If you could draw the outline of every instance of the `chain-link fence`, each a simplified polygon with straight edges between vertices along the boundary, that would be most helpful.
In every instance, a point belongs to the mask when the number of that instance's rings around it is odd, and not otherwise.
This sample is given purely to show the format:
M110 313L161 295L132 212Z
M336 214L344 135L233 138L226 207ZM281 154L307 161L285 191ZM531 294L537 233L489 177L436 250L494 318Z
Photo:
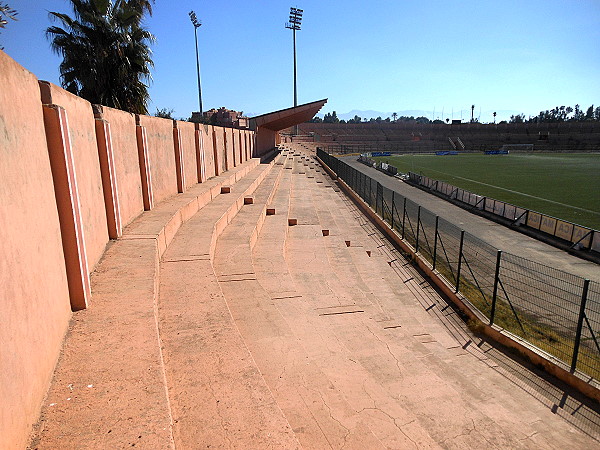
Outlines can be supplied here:
M471 307L482 320L502 328L535 346L563 363L572 370L600 379L600 283L588 280L500 250L466 232L409 199L383 186L375 180L319 148L316 155L326 164L378 214L424 259L458 292L466 298Z

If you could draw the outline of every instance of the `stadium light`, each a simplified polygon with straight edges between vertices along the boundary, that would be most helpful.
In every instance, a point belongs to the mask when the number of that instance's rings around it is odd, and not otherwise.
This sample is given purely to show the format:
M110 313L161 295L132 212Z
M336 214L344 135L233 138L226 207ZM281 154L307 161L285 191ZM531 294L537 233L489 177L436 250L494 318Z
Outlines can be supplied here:
M285 27L292 30L293 34L293 46L294 68L294 107L298 106L297 105L297 81L296 70L297 66L296 61L296 31L299 31L301 29L301 25L303 13L302 9L292 7L290 8L289 21L285 25Z
M200 116L202 116L203 112L202 104L201 85L199 59L198 47L197 30L202 24L198 19L194 11L190 11L189 14L190 19L194 27L195 35L196 54L197 70L198 91L199 101L199 108Z

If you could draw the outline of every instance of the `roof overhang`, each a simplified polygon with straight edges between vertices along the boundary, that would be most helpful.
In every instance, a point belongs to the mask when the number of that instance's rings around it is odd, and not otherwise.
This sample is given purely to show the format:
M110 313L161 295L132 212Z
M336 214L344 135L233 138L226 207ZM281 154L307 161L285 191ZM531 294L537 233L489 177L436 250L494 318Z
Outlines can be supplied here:
M327 99L321 100L273 112L250 118L250 124L251 128L256 129L260 127L269 129L273 131L279 131L307 121L313 118L326 103Z

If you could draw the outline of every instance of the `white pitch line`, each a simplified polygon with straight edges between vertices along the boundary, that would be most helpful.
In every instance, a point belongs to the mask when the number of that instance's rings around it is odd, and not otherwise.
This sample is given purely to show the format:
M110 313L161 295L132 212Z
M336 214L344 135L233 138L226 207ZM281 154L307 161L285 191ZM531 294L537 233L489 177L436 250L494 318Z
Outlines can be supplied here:
M424 169L446 175L452 178L457 178L497 189L517 194L524 196L551 203L565 207L574 209L600 216L600 212L595 211L566 204L559 202L536 196L505 188L459 176L450 174L444 172L421 166L416 166Z

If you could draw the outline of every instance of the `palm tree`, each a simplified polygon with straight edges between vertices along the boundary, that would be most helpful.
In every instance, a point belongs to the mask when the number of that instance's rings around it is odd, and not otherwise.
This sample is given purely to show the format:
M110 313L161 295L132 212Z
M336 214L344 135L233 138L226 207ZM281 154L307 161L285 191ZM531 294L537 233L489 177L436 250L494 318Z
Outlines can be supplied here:
M75 15L74 18L62 13L51 12L50 16L61 23L62 27L56 26L49 27L46 33L51 42L51 48L63 57L63 61L60 65L61 81L62 86L69 91L84 98L91 102L121 109L135 113L146 114L149 96L147 83L151 80L150 69L153 65L149 45L155 38L141 23L146 12L151 13L151 6L154 0L70 0Z
M395 122L398 116L396 112L393 112L392 115L393 121Z
M4 28L8 23L7 19L17 20L16 17L18 15L17 11L11 8L8 4L4 2L0 2L0 28Z

